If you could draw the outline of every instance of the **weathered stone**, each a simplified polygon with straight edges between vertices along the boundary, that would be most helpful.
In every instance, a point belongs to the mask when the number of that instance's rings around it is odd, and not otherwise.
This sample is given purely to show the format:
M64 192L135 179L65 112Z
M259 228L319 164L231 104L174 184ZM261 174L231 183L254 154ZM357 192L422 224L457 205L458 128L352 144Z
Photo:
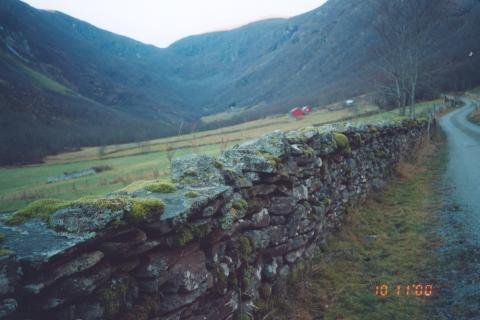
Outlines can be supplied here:
M252 223L252 227L258 228L267 227L269 224L270 226L270 216L268 210L264 208L259 212L252 215L251 219Z
M239 146L238 149L245 150L252 150L267 153L279 158L284 156L289 150L289 145L288 141L284 132L280 131L275 131L264 135L258 138L244 143Z
M160 250L155 250L154 252L150 252L147 256L144 263L135 271L135 276L142 278L158 278L162 276L176 260L179 252L176 250L166 250L162 249Z
M337 149L337 144L332 133L331 132L327 132L325 133L321 133L317 136L315 138L313 141L312 147L317 151L319 155L326 155L334 153Z
M254 182L259 180L258 176L250 176L247 174L248 172L259 173L272 173L276 171L276 165L275 161L266 158L265 155L259 154L254 151L250 150L236 149L232 149L224 152L220 158L220 160L230 167L239 172L243 172L245 177L249 180Z
M54 289L50 291L44 296L42 296L39 302L42 309L52 309L64 304L65 303L74 299L90 294L99 286L111 276L113 270L111 266L107 264L101 266L94 269L97 269L88 274L79 276L76 276L62 280L51 289Z
M279 266L277 262L277 259L273 259L271 263L265 265L263 269L263 276L269 281L274 281L277 275L277 273Z
M295 207L294 204L294 199L291 197L273 197L271 200L271 205L269 211L272 215L287 215L293 211Z
M253 230L245 232L245 233L251 240L254 247L258 249L264 249L271 246L277 246L287 241L287 236L286 227L282 226L272 226L259 230Z
M287 262L292 264L293 263L302 256L305 250L306 249L302 248L301 249L294 251L291 252L286 255L285 254L285 259Z
M4 299L0 304L0 318L2 318L6 317L10 315L17 309L18 305L17 301L15 299L7 298L8 299Z
M271 225L284 225L286 222L287 221L285 217L283 216L271 216L270 221L271 219Z
M53 284L57 280L74 274L88 269L94 266L101 261L104 255L101 251L95 251L94 252L88 253L83 254L61 265L41 276L38 282L26 285L24 288L26 291L34 294L38 294L42 290L47 287Z
M143 243L137 244L133 244L122 242L105 242L100 245L100 249L107 257L112 258L126 258L142 254L155 248L163 243L160 241L148 241Z
M161 236L170 233L173 229L173 227L168 220L163 220L161 221L155 221L144 226L145 230L150 234L154 236Z
M82 205L80 206L67 208L59 211L51 215L49 224L56 230L80 234L98 231L103 229L111 222L117 220L122 219L124 215L124 210L120 210L114 211L106 208L102 208L92 205Z
M260 185L256 185L250 188L250 194L255 197L255 196L259 196L268 195L274 192L277 188L277 186L273 184L263 185L264 184Z
M225 182L221 171L223 164L211 156L192 154L190 155L175 159L172 162L171 175L173 180L183 184L191 185L222 184Z
M17 260L12 257L0 257L0 296L5 296L3 295L11 294L15 291L15 287L22 272L19 264Z
M309 195L307 186L301 185L300 185L293 188L293 196L294 198L297 202L301 200L308 200Z
M168 292L174 293L181 292L192 292L201 288L201 284L207 282L208 274L206 267L206 261L205 254L200 250L190 251L188 255L181 256L169 270L169 278L166 284Z

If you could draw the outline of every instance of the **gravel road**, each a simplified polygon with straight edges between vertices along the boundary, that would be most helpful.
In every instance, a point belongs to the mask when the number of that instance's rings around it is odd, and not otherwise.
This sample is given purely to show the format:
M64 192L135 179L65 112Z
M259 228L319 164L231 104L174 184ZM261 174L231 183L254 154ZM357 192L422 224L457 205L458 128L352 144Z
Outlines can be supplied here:
M480 127L468 121L467 117L474 109L478 102L464 97L465 106L446 115L440 119L440 124L447 137L448 161L441 189L444 199L444 205L440 216L441 220L440 236L444 239L439 252L439 260L437 265L438 299L433 315L434 319L463 320L480 319Z

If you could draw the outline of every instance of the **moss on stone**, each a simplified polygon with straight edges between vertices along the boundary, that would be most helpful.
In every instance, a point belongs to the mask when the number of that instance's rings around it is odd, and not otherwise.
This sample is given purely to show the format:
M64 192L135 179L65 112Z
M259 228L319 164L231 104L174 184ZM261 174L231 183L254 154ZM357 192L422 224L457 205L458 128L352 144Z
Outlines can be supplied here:
M136 198L131 200L131 208L128 214L127 218L132 221L137 223L143 221L147 218L153 215L157 214L161 214L165 206L165 205L160 199L154 198Z
M176 246L179 247L184 247L194 239L194 234L191 229L187 226L182 226L176 231L174 241Z
M331 205L332 201L330 198L324 198L323 202L324 206L329 207L327 206Z
M257 151L257 155L262 157L269 163L273 166L275 167L279 165L281 163L281 159L268 152L262 151Z
M202 239L206 238L211 231L212 229L210 224L203 224L199 225L194 225L190 226L190 229L195 239Z
M333 134L333 138L336 144L339 149L344 150L348 149L350 145L349 142L348 137L341 133L334 132Z
M113 319L121 310L127 293L129 288L128 284L124 283L119 283L114 286L115 287L109 288L100 289L97 294L98 300L100 304L103 308L107 319Z
M239 200L235 200L232 204L232 208L236 209L237 210L244 210L248 208L248 202L243 199L237 199Z
M314 158L315 156L315 150L309 146L306 146L303 151L305 155L306 156L310 158Z
M162 193L172 193L176 191L177 190L176 185L170 182L159 182L157 183L153 183L145 186L144 189L151 192Z
M33 202L26 207L17 211L11 216L6 219L4 223L11 225L16 225L24 223L30 219L37 218L43 221L48 222L50 215L55 212L62 209L67 207L71 204L66 201L54 199L44 199Z
M4 241L6 236L5 234L1 233L0 234L0 243Z
M240 249L241 257L243 261L248 261L249 258L252 251L252 247L249 238L245 236L241 236L239 237Z
M197 192L193 191L188 191L184 193L184 196L187 198L196 198L200 196L201 195Z
M248 267L243 271L242 284L243 289L247 289L251 287L253 284L253 279L255 272L254 268L250 267Z
M114 211L124 210L129 203L129 197L105 197L87 196L74 201L69 204L70 206L77 205L90 205L95 206L101 209L106 209Z
M16 254L15 253L15 251L3 248L0 248L0 257L8 256Z
M224 166L223 162L219 161L220 160L215 160L214 163L214 167L220 170L221 170L225 167Z

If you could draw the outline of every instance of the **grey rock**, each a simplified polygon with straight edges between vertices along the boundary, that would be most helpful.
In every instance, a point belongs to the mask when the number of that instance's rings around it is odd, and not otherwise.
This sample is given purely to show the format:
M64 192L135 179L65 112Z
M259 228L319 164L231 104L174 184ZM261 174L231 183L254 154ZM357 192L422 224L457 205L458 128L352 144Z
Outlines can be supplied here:
M80 205L82 206L73 207L60 210L50 216L50 226L56 230L79 234L83 234L103 230L110 222L122 219L124 215L124 210L113 211L109 209L99 207L92 205Z
M277 262L277 259L273 259L271 263L267 264L263 267L263 275L267 280L272 281L276 278L278 269L279 269L279 266Z
M245 233L251 240L254 247L258 249L264 249L271 246L277 246L287 241L287 231L285 226L272 226L259 230L254 230L246 231Z
M75 258L61 265L41 276L36 283L32 283L25 286L24 289L28 292L35 294L38 294L42 290L47 287L51 285L56 281L60 279L88 269L94 266L101 261L104 255L101 251L95 251L94 252L82 254Z
M14 293L16 284L17 284L18 280L21 275L21 270L20 265L18 261L12 257L2 257L0 260L0 296Z
M292 264L293 263L302 256L305 250L306 249L302 248L301 249L294 251L291 252L286 255L285 254L285 259L288 263Z
M114 258L127 258L142 254L149 251L162 244L162 241L153 240L149 241L139 244L132 244L124 242L105 242L100 245L100 249L107 257Z
M223 164L222 164L212 156L192 154L190 155L175 159L172 161L171 174L173 180L185 185L201 185L224 184L224 179L221 171Z
M145 261L135 272L135 277L146 278L157 278L162 276L176 260L178 255L178 250L167 250L161 249L149 253L145 259Z
M287 221L285 217L283 216L271 216L270 220L272 225L284 225L286 222Z
M305 143L311 140L319 135L318 130L314 127L306 127L299 130L296 130L290 131L286 133L286 137L290 143Z
M8 299L4 299L0 304L0 318L6 317L10 315L17 309L18 305L17 301L16 300L11 298L6 298Z
M307 187L303 185L300 185L293 188L293 196L294 198L297 202L301 200L308 200L309 194L308 189Z
M112 275L113 270L110 265L104 264L101 266L96 268L96 270L91 273L79 276L75 276L62 280L45 295L41 297L39 302L42 309L46 310L55 308L64 304L67 302L80 297L89 295L98 287Z
M239 146L238 149L259 151L268 153L276 157L283 157L289 150L289 143L284 132L280 131L275 131L264 135L258 138L244 143Z
M295 208L294 204L295 200L291 197L273 197L271 200L271 205L269 211L272 215L287 215L291 213L294 209Z
M247 179L254 182L259 180L258 175L251 176L247 175L247 172L262 173L272 173L277 170L275 162L270 160L253 150L233 149L224 152L220 158L227 166L233 168L235 171L242 172Z
M267 227L270 223L270 216L268 210L264 208L260 212L253 214L251 219L252 223L252 227L258 228Z

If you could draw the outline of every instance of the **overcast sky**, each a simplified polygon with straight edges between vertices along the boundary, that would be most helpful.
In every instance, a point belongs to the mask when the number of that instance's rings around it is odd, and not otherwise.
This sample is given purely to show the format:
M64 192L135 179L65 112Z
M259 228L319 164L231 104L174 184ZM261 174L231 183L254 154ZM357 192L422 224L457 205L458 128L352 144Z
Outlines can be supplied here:
M186 36L212 31L225 30L240 26L261 19L277 17L289 17L309 11L322 5L327 0L22 0L37 8L57 10L93 24L101 28L161 47L165 47L173 42Z

